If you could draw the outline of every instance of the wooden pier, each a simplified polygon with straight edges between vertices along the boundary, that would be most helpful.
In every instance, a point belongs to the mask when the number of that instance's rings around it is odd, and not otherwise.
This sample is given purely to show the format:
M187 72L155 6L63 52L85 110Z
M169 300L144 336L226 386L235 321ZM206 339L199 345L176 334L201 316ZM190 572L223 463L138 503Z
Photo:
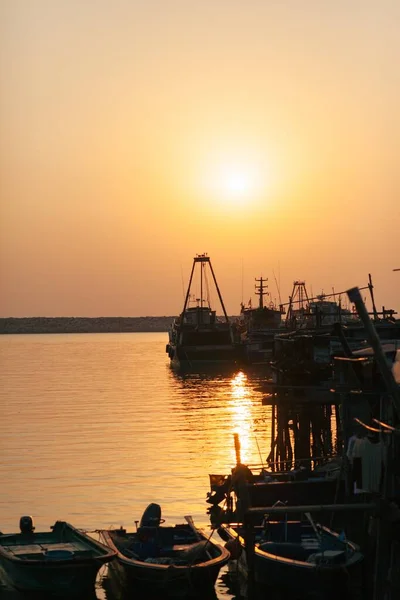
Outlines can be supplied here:
M289 383L267 381L261 388L266 395L262 403L272 407L271 434L271 447L267 462L269 472L282 471L300 463L317 465L319 460L323 460L336 453L340 458L340 478L346 482L345 502L336 493L330 504L295 504L288 506L251 506L249 486L245 479L236 481L237 492L240 496L240 513L245 530L245 541L248 576L247 598L253 600L256 596L254 581L254 555L255 527L266 514L271 515L315 513L328 520L331 527L344 528L348 537L360 545L365 557L362 586L362 600L394 600L400 597L400 467L400 393L387 362L383 348L358 290L354 288L347 293L355 305L373 352L374 367L371 372L371 358L355 356L346 348L335 364L335 381L330 385L293 385ZM350 436L363 430L377 433L385 440L386 458L383 481L380 491L354 495L347 452ZM236 438L235 443L238 466L240 462L240 444ZM336 431L332 431L333 423L336 423Z

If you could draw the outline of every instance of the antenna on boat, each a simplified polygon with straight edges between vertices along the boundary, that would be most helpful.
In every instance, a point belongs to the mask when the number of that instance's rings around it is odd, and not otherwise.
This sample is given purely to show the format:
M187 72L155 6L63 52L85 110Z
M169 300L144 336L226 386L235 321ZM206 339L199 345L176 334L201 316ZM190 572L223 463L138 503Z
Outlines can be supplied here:
M201 310L203 307L203 282L204 268L204 264L205 263L201 262L200 267L201 267L200 288L200 304Z
M242 261L241 278L241 303L243 306L243 295L244 277L244 267L243 258L242 256Z
M181 264L181 276L182 290L182 294L183 300L185 297L185 291L184 280L183 273L182 262Z
M279 300L279 305L282 305L280 290L280 287L278 283L277 279L275 275L274 270L272 270L275 281L276 286L277 288Z
M256 284L255 288L255 292L259 297L259 309L263 309L264 306L263 301L263 296L269 294L267 291L264 291L264 287L268 288L268 284L267 286L265 282L268 281L268 277L267 279L263 279L261 276L260 279L255 279L256 283L259 283L258 287Z

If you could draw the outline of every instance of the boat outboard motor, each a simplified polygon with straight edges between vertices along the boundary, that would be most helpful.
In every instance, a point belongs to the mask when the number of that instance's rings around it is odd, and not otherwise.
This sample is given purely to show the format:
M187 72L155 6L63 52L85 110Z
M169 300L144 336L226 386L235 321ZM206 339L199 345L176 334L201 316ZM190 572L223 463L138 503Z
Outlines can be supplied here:
M20 518L20 522L19 524L21 533L24 534L33 534L35 528L33 525L33 520L31 516L23 516Z
M141 519L139 527L158 527L162 521L161 516L161 506L155 503L150 503L147 507L144 512Z

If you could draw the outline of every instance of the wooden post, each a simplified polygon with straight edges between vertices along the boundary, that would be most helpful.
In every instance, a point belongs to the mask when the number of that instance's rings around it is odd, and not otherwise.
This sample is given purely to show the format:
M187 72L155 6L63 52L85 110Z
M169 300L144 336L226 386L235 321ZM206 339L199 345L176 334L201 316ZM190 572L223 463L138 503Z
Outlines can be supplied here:
M234 433L234 442L236 458L236 463L237 465L241 464L241 452L239 434L235 433Z
M297 409L295 410L297 411L292 413L293 424L293 428L294 450L294 457L295 459L301 456L301 449L299 445L299 425L298 421L299 419Z
M274 397L274 401L272 405L272 409L271 430L271 447L270 458L272 462L275 463L275 455L276 433L276 410L275 395ZM275 465L273 464L272 471L276 470L275 469Z
M389 522L385 515L388 511L388 507L384 505L387 503L383 500L381 504L379 515L377 522L377 528L375 550L374 583L374 591L373 600L380 600L385 597L386 587L387 583L386 581L388 573L390 556L389 545L389 538L390 534L389 527Z
M283 410L282 406L277 406L277 418L276 427L277 435L276 456L276 460L279 464L278 465L278 470L283 470L284 468L283 463L282 465L282 460L284 456L283 427L283 413L282 415Z
M246 596L247 600L255 600L255 536L253 524L246 519L245 520L244 537L247 568L247 594Z
M310 415L309 408L303 405L300 409L299 414L299 418L298 425L299 423L298 436L298 445L300 452L300 456L305 459L311 458L310 447Z

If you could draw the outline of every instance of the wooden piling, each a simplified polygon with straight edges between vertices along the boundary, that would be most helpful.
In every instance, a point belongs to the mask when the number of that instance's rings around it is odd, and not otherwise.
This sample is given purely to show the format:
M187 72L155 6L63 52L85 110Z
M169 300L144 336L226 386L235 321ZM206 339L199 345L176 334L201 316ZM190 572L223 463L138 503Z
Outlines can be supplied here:
M236 459L236 463L237 465L241 464L241 449L240 445L239 434L238 433L234 433L234 443Z

